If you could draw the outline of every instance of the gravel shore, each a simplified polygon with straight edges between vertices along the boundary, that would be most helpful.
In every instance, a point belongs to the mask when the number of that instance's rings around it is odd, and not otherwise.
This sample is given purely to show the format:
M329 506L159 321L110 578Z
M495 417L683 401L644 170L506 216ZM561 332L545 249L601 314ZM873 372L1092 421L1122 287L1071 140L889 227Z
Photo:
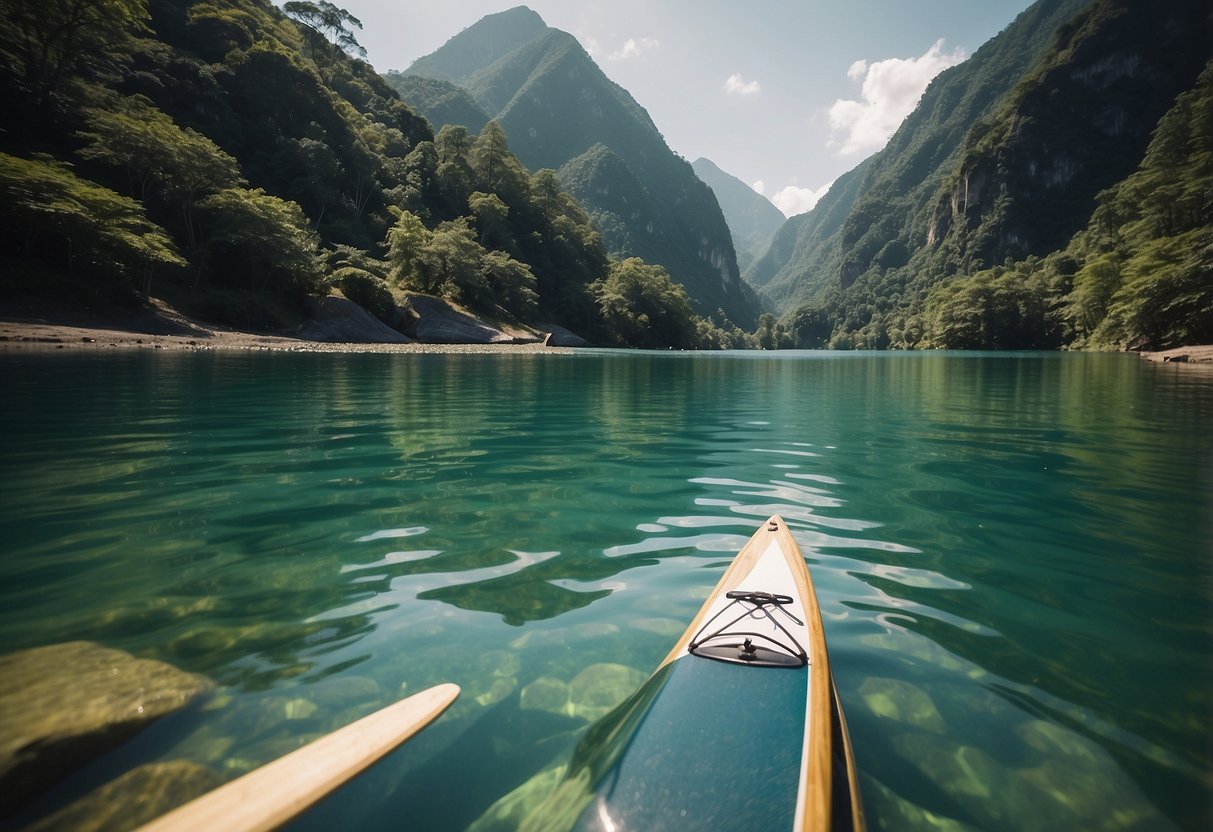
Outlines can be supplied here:
M146 349L177 351L256 351L349 353L566 354L574 352L569 348L546 347L541 344L423 344L335 343L240 331L195 321L158 302L151 308L134 312L127 316L96 316L72 308L39 302L35 304L10 304L0 308L0 350L79 350Z

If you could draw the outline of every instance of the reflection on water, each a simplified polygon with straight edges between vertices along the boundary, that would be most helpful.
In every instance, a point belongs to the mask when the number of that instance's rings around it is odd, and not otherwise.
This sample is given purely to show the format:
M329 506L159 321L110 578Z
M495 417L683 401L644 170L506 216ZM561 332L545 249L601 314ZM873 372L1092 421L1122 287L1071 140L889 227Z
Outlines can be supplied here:
M0 643L12 650L83 637L209 675L222 686L202 708L174 717L65 782L32 816L149 759L191 759L232 777L427 684L455 680L465 692L439 723L297 824L393 827L404 814L425 829L510 828L550 791L591 720L631 693L682 630L731 556L766 515L783 514L811 562L873 828L1070 829L1201 828L1210 818L1213 681L1213 512L1213 377L1106 355L626 355L591 352L574 356L0 355L6 406L0 413L0 512L6 547L0 566Z

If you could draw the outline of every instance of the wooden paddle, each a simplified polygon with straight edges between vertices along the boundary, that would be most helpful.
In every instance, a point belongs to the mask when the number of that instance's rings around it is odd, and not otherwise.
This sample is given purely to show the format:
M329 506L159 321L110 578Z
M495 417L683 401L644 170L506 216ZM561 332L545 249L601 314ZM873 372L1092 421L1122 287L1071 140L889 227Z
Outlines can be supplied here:
M356 721L216 789L168 813L140 828L139 832L178 832L221 829L225 832L249 832L273 829L285 823L417 733L443 712L458 696L460 689L456 684L446 683L429 688Z

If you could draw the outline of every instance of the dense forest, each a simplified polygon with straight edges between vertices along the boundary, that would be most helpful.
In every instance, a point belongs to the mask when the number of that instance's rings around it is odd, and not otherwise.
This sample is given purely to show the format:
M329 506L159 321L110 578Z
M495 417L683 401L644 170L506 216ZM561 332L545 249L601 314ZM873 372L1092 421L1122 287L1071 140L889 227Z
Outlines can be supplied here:
M722 319L719 325L693 314L687 294L658 267L633 259L611 260L583 208L560 184L552 170L527 171L510 150L503 129L489 121L475 134L454 125L435 132L366 63L356 35L361 21L328 2L287 2L281 10L258 0L0 0L0 104L7 114L0 138L0 249L4 291L62 298L85 304L137 303L140 296L163 293L205 319L246 327L285 328L301 319L306 296L338 292L384 318L409 290L439 295L501 320L556 322L600 343L645 346L744 346L751 338Z
M940 75L885 149L839 182L811 214L789 221L747 276L787 313L784 323L797 346L845 348L1160 348L1213 340L1213 166L1209 78L1213 41L1209 7L1173 0L1148 5L1122 0L1054 0L1036 4L966 63Z

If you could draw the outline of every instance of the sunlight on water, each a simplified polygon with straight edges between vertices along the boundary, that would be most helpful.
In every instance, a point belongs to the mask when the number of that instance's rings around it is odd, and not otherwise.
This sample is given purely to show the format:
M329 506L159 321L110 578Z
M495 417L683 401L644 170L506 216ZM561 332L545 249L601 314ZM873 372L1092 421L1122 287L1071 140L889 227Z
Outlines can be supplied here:
M206 675L219 685L208 697L63 780L20 816L32 821L144 762L188 759L230 779L426 685L455 680L464 694L438 723L295 824L300 828L397 828L400 818L427 830L510 829L554 786L585 728L634 690L669 649L737 549L770 513L786 518L811 565L872 829L1200 829L1212 819L1213 540L1213 377L1106 355L657 355L584 352L575 356L0 355L7 406L0 412L3 560L0 564L0 642L11 651L84 638Z

